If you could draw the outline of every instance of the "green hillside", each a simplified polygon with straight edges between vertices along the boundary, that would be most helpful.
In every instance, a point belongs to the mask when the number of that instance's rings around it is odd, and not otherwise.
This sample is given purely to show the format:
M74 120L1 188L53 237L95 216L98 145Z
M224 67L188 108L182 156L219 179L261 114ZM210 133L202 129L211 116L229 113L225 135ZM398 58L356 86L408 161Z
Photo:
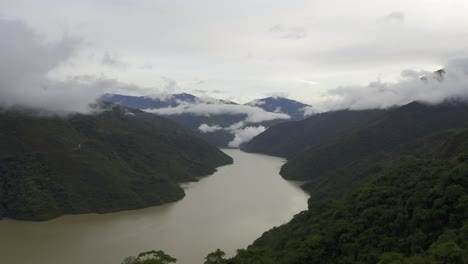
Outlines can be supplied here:
M75 115L68 118L31 115L25 112L11 111L0 112L0 184L0 217L30 220L45 220L65 214L87 213L94 212L101 213L140 208L180 200L184 195L183 189L175 183L182 181L193 181L196 177L213 173L216 167L231 163L232 159L223 153L179 126L172 121L137 110L132 110L118 106L107 105L107 110L95 115Z
M404 106L390 110L380 117L358 128L354 128L341 136L312 147L288 161L281 169L281 175L287 179L309 181L303 186L311 195L311 200L319 200L335 198L359 186L367 181L368 177L391 165L400 152L404 151L403 146L413 141L447 129L468 127L468 105L461 103L447 103L431 106L415 102Z
M242 149L247 152L260 153L276 156L291 158L323 142L337 138L351 130L359 127L383 115L387 111L383 110L364 110L358 111L342 110L337 111L322 113L314 115L304 120L283 123L274 125L248 142Z
M246 263L252 264L283 263L291 264L308 263L453 263L468 263L468 130L450 130L427 138L404 148L404 155L399 162L389 166L379 173L373 174L370 181L342 198L324 203L311 203L309 210L296 215L289 223L266 232L246 250L239 250L237 256L226 262L231 264Z

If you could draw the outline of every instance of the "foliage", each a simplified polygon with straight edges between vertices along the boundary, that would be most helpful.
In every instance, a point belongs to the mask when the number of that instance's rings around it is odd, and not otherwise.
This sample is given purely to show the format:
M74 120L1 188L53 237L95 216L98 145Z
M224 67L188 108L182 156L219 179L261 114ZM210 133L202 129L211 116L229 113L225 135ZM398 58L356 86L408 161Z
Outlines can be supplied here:
M227 263L227 260L224 258L225 254L226 253L219 249L217 249L217 250L211 253L209 253L205 259L207 261L203 262L206 264L223 264Z
M172 121L136 110L106 104L102 111L93 115L75 115L67 117L39 116L17 111L8 111L0 113L0 180L0 217L28 220L45 220L65 214L88 213L92 212L101 213L140 208L180 200L184 195L183 189L176 184L180 181L193 181L195 177L214 173L215 167L233 162L231 158L179 126Z
M324 200L337 198L364 184L374 174L398 162L404 147L408 144L424 137L449 129L468 127L468 104L453 102L430 106L415 102L404 106L392 109L376 119L343 132L339 137L329 140L324 140L319 145L309 146L307 150L290 159L281 169L281 174L285 179L309 181L304 187L311 195L311 201ZM316 133L311 131L311 137Z
M383 115L387 111L383 110L362 110L358 111L344 110L327 112L314 115L301 121L280 123L273 126L255 137L245 145L242 149L248 152L261 153L276 156L291 158L296 156L310 148L317 146L324 142L338 138L347 132L364 125Z
M289 223L266 232L247 249L240 252L227 263L383 263L468 263L468 175L468 130L461 131L444 133L445 139L427 150L431 149L430 155L419 153L420 149L416 149L409 155L375 175L365 184L342 198L327 202L310 203L309 210L296 215Z
M145 252L140 253L137 257L127 257L120 263L123 264L165 264L176 263L177 259L172 257L161 250L155 251L157 250L154 250Z

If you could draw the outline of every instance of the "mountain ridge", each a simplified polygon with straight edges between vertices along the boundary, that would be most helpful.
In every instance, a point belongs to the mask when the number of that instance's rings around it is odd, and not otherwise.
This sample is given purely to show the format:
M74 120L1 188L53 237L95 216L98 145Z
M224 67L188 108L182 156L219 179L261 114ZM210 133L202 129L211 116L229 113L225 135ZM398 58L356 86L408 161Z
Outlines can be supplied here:
M203 98L188 94L184 94L166 95L161 98L153 98L142 96L135 96L107 94L100 99L106 102L116 103L124 106L152 112L165 116L190 129L199 136L215 146L220 147L229 147L233 141L241 135L245 136L244 130L250 127L254 127L259 131L272 125L290 120L303 119L305 109L308 105L286 98L280 98L268 97L255 101L255 104L263 104L257 106L252 102L242 105L229 101L211 98ZM270 115L264 120L248 121L249 113L255 112L265 115ZM190 109L196 107L199 112L203 106L207 106L204 110L203 114L196 114L190 113ZM218 128L208 131L201 130L200 126L214 127ZM243 141L241 145L251 139L242 137ZM223 109L222 113L217 113L216 108ZM280 112L275 111L283 108L287 111Z
M0 153L0 217L27 220L46 220L65 214L90 213L102 213L141 208L175 201L184 197L184 190L176 184L182 181L194 181L199 176L209 175L215 171L216 167L232 163L232 159L228 156L192 134L189 130L181 127L173 121L137 110L107 104L100 113L92 115L76 115L68 117L46 116L32 116L23 112L11 111L0 112L0 142L2 146Z

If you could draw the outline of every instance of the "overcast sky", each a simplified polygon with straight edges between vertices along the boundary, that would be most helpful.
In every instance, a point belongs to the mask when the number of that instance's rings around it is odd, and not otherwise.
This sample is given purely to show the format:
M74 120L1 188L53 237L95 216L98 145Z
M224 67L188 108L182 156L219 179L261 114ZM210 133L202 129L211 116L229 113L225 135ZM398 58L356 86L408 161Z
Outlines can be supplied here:
M400 82L403 69L435 71L452 60L466 57L468 52L468 0L291 0L287 1L265 0L226 1L222 0L41 0L0 0L0 20L20 22L42 37L41 43L56 43L60 47L74 46L65 53L54 54L59 57L41 70L50 79L63 81L78 76L129 84L114 90L121 92L139 94L166 92L187 92L243 102L266 95L281 94L313 105L322 100L324 94L344 94L342 87L366 87L369 82ZM102 89L91 85L87 89ZM361 88L358 95L365 95Z

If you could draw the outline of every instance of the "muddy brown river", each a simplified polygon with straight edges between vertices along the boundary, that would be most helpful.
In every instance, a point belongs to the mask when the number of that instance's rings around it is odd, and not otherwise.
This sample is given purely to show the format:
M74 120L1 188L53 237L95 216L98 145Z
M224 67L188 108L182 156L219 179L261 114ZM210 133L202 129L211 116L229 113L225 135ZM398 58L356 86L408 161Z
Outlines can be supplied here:
M199 182L182 185L186 190L186 198L174 203L145 209L106 214L69 215L44 222L34 222L7 220L0 220L0 263L31 264L119 264L125 256L134 255L146 250L161 249L178 259L178 264L192 264L203 263L205 255L219 248L223 250L230 256L235 254L236 249L244 248L250 244L265 231L288 221L296 214L306 209L308 196L294 183L286 181L279 176L279 170L285 159L262 155L245 153L238 150L223 150L234 159L234 164L221 167L212 175L202 178Z

